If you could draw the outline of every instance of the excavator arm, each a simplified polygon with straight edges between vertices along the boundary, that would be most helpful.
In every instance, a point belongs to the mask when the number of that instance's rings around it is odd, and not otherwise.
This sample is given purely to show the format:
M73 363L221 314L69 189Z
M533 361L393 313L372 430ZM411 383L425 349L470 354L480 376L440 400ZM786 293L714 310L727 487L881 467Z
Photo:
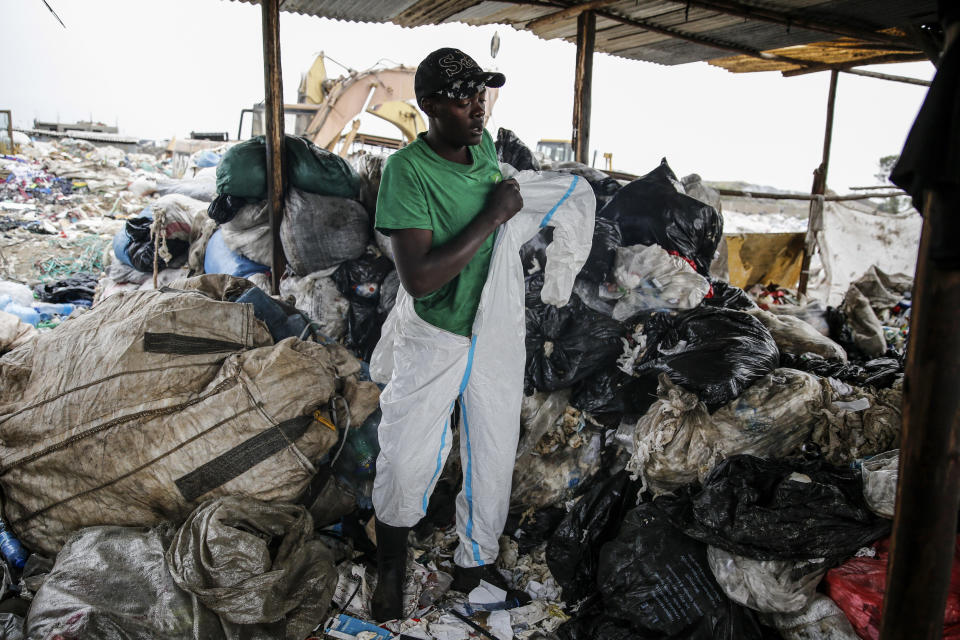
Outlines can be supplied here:
M365 111L398 126L406 142L411 142L420 133L426 131L426 125L418 109L411 102L415 101L414 84L415 69L403 66L359 72L352 72L347 76L327 81L322 52L314 62L309 72L304 77L300 87L301 101L317 105L315 113L300 133L321 147L331 149L345 136L344 131L354 118ZM488 89L487 114L488 119L498 95L498 89ZM351 133L356 134L356 129L352 128Z

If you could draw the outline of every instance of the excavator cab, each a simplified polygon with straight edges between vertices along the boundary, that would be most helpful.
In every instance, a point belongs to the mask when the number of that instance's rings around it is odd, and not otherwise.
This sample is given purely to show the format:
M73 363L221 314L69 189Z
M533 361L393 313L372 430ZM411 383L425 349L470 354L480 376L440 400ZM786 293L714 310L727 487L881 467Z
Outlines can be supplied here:
M573 152L572 145L570 140L554 140L544 139L537 142L536 152L546 160L552 163L568 162L573 160Z

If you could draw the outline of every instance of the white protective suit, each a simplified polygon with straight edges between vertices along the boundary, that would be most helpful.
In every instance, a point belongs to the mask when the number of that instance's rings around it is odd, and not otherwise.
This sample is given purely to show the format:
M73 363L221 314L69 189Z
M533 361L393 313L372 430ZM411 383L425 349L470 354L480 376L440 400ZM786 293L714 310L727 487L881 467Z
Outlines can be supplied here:
M494 562L499 552L498 539L506 522L520 425L520 410L524 384L525 340L524 276L518 248L545 226L554 226L553 242L547 247L542 301L559 306L567 304L576 276L590 254L596 200L587 180L567 173L520 171L501 164L502 175L517 179L525 207L498 229L488 274L473 326L472 339L445 331L420 319L414 311L412 298L401 288L395 306L385 322L381 339L371 357L371 376L377 382L388 383L381 396L382 417L378 432L380 447L372 499L378 519L391 526L414 526L425 514L428 502L452 444L450 418L456 401L460 402L462 429L460 437L464 484L457 500L457 528L460 541L454 562L468 568Z

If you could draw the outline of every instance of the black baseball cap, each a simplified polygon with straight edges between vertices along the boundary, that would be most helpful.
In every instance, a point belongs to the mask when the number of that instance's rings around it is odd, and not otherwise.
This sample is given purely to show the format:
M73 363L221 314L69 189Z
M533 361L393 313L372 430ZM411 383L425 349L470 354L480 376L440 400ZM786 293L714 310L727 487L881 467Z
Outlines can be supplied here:
M506 82L503 73L483 71L471 57L456 48L445 47L432 52L421 62L416 71L414 85L416 98L418 102L423 98L437 94L451 99L462 99L471 97L486 87L500 88Z

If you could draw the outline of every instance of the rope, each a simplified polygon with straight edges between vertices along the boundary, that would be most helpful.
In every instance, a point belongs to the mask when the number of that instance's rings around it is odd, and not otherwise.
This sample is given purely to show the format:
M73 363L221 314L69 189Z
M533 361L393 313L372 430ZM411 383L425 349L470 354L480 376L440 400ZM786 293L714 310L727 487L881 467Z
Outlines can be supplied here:
M154 212L154 218L150 229L151 237L154 241L153 272L153 285L154 289L158 288L159 259L162 257L166 264L169 264L173 257L168 248L167 244L166 229L167 225L166 212L163 208Z
M339 424L339 413L336 407L336 402L338 399L343 403L346 415L346 423L340 445L336 453L329 464L332 467L339 457L345 445L351 425L351 419L349 409L349 405L346 399L338 395L333 398L331 402L331 412L335 424Z

